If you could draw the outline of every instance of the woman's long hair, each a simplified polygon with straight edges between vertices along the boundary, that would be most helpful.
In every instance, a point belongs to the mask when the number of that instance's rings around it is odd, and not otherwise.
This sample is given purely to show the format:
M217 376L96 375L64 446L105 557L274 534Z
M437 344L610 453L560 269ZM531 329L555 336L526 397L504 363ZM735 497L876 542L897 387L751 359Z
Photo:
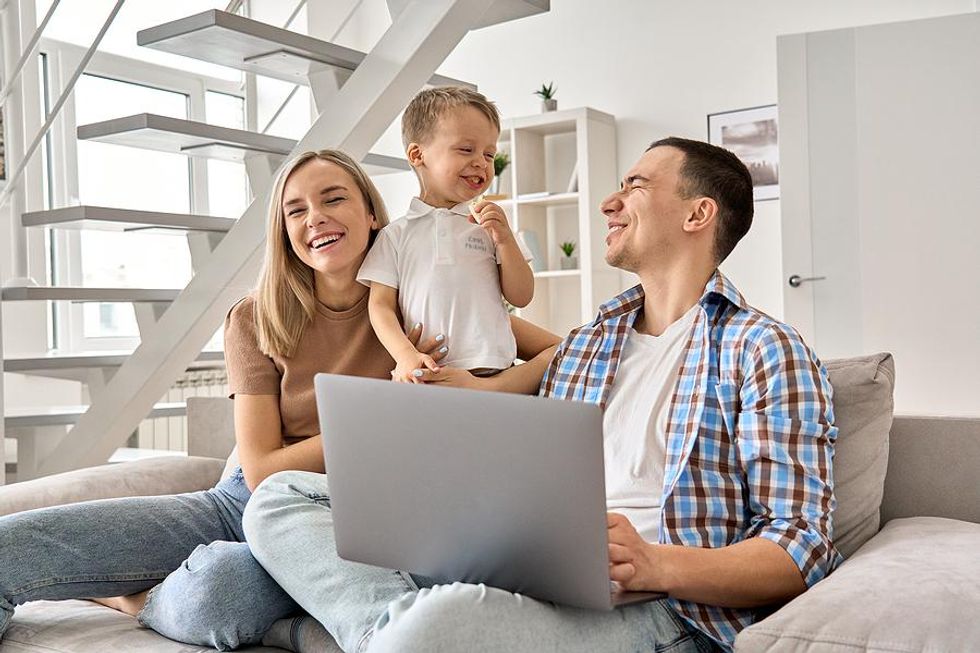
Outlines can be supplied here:
M324 149L319 151L309 151L299 155L287 163L277 177L271 199L267 224L266 252L258 286L255 314L259 348L268 356L291 357L295 352L306 328L314 319L316 308L314 281L314 270L301 260L293 250L286 227L282 204L285 184L292 172L312 160L317 159L336 164L350 174L360 190L369 213L373 214L380 229L387 225L389 221L384 203L376 187L357 162L345 153L337 150ZM376 232L372 231L367 248L373 244Z

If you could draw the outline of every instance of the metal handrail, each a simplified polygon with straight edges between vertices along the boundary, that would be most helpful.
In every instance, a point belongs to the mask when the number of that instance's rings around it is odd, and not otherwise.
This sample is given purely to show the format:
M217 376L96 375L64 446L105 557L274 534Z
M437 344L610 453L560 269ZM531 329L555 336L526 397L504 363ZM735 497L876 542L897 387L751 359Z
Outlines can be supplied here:
M0 90L0 109L12 91L17 80L20 74L27 62L34 54L39 43L41 35L54 13L61 0L54 0L48 11L36 30L2 90Z
M7 185L0 194L0 209L4 206L16 187L31 158L50 129L54 121L74 89L75 85L87 66L105 35L125 1L126 0L117 0L110 14L91 45L85 54L43 125L22 158Z

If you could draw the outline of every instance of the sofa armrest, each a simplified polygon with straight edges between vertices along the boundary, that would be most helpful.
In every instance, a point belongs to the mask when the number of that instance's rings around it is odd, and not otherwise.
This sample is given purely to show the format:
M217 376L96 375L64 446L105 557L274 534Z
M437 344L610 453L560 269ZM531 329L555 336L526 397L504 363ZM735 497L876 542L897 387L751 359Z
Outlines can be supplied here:
M116 464L110 464L62 473L0 487L0 516L32 509L105 498L175 494L209 489L219 481L225 461L213 458L173 456L166 456Z

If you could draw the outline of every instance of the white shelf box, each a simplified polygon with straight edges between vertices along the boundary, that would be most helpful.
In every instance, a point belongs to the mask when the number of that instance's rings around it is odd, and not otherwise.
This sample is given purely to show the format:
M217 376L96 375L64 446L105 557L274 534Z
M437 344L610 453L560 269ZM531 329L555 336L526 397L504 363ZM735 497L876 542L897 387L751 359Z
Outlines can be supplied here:
M593 319L597 307L620 290L619 273L605 263L605 221L599 209L601 201L618 187L615 124L614 116L589 108L578 108L505 120L499 146L511 155L511 164L506 172L510 198L497 201L507 212L515 229L534 233L540 249L542 269L536 272L535 297L531 305L519 311L520 315L560 334ZM579 270L562 270L560 243L575 241Z

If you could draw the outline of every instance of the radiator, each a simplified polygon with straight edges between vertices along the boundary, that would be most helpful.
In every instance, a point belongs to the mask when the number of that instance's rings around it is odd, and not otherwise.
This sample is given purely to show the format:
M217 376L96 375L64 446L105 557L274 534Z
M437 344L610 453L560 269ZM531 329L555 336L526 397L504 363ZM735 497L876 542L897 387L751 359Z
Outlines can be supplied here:
M143 420L133 438L131 445L143 449L187 451L187 439L186 416L150 419ZM188 397L198 396L219 397L228 395L227 377L225 369L200 370L187 371L178 378L161 401L168 403L185 402Z

